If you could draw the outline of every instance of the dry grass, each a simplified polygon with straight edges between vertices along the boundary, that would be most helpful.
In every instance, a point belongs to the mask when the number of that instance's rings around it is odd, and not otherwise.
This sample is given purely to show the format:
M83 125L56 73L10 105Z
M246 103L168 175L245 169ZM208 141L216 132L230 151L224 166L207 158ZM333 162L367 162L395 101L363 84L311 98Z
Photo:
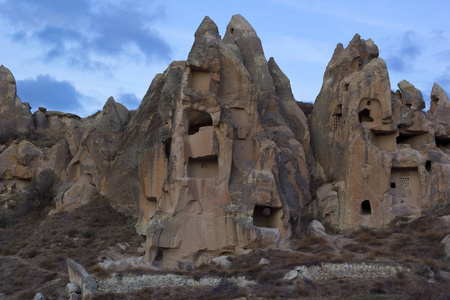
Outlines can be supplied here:
M48 294L51 299L56 299L58 294L64 294L64 288L67 281L67 269L66 262L67 258L71 258L80 263L91 273L103 251L115 245L119 242L128 242L130 246L127 252L133 253L140 245L141 239L136 233L134 228L135 220L124 216L113 209L105 199L100 198L70 213L64 212L47 218L45 214L32 214L25 216L15 216L0 233L0 253L7 261L0 261L1 268L0 277L0 290L8 297L12 297L21 291L38 289L51 280L62 278L56 286L50 286L46 291L38 290ZM18 273L14 270L24 270ZM24 264L19 259L23 260Z

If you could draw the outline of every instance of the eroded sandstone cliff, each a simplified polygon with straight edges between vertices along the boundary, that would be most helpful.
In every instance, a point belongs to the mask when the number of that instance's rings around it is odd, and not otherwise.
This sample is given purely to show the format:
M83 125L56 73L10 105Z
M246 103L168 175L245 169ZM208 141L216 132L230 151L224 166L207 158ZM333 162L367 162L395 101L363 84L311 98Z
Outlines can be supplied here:
M195 41L186 61L172 62L164 73L155 76L137 111L131 112L110 97L101 112L87 118L40 109L33 114L17 95L14 77L7 68L0 68L0 197L8 200L10 193L21 193L42 170L52 169L60 178L54 213L64 210L73 210L100 195L105 196L117 211L138 217L137 231L146 238L145 258L156 266L166 268L185 267L207 256L238 253L244 249L288 247L289 238L301 232L300 217L308 213L340 230L363 226L382 227L399 215L417 216L430 207L448 203L450 199L450 102L444 90L435 84L432 91L430 111L424 112L425 103L421 92L407 81L400 81L397 92L392 92L385 62L378 55L378 47L371 41L355 36L346 48L339 43L324 74L324 82L313 108L295 102L288 80L272 58L266 60L260 40L251 25L239 14L231 20L222 39L212 19L206 17L195 34ZM308 120L300 106L309 114Z
M422 109L426 106L421 92L405 80L398 84L399 90L392 92L385 62L378 55L378 49L371 39L366 41L356 35L344 50L342 44L338 45L325 72L323 86L316 100L310 119L311 141L318 168L322 172L317 172L322 184L316 191L317 198L313 206L322 220L340 228L347 229L363 226L382 227L399 215L417 215L434 204L448 202L450 198L448 142L449 101L445 93L436 83L433 89L431 108L427 115Z

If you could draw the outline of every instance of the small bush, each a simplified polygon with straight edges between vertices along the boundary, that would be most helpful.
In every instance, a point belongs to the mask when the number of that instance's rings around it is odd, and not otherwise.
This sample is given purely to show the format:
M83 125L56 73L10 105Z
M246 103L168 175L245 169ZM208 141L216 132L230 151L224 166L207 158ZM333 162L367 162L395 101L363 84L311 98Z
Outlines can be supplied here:
M78 230L74 228L70 229L68 232L68 236L72 238L76 236L78 234Z
M21 215L27 215L33 211L38 212L42 211L45 207L49 205L53 202L53 198L56 196L56 192L59 181L59 179L55 172L49 169L47 169L41 172L40 172L38 176L31 181L30 185L26 187L25 194L25 199L22 205L21 211L18 213Z
M7 226L9 222L7 217L4 215L0 215L0 228L6 228L6 226Z
M95 235L95 231L91 229L90 229L86 230L86 231L82 233L83 237L87 239L92 239Z
M53 200L56 195L56 190L59 179L55 172L49 169L46 169L38 174L38 176L34 179L32 181L26 190L26 205L32 208L32 209L40 211L45 207L52 203Z
M26 256L29 258L33 258L37 256L40 252L37 250L35 249L34 249L30 250L30 251L26 253Z

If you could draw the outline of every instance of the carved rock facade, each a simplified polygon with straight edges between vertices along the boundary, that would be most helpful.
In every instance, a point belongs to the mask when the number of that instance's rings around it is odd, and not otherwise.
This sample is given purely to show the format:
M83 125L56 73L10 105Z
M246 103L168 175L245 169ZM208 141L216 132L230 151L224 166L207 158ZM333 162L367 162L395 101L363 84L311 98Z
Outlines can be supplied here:
M252 27L240 16L234 16L228 26L226 34L222 41L215 24L206 17L195 34L195 41L187 61L170 67L179 70L180 80L179 93L175 99L170 99L169 117L160 117L160 132L153 145L142 153L139 166L141 191L138 229L140 233L147 236L147 259L152 262L162 262L163 267L173 267L177 261L194 261L205 253L216 255L234 252L242 248L269 247L282 247L295 230L299 230L299 215L303 206L311 201L309 189L310 176L307 161L310 156L309 135L306 118L295 102L290 89L289 82L273 60L266 62L260 41ZM169 69L163 76L169 76L173 71Z
M421 92L405 80L398 84L399 88L395 93L391 92L388 72L384 61L378 57L378 47L370 40L364 41L357 34L346 48L339 44L325 72L323 86L315 102L313 111L310 117L311 141L318 168L322 172L317 181L323 183L317 190L313 208L322 220L343 229L349 229L361 226L381 227L400 215L416 215L433 205L446 202L450 199L448 142L449 138L449 101L444 91L437 84L433 87L431 108L428 114L422 111L425 105Z
M378 55L378 47L370 40L363 40L357 34L346 48L339 43L325 72L323 86L313 106L295 102L288 79L271 57L267 62L259 38L243 16L235 15L231 20L222 39L214 22L206 16L195 34L195 41L186 61L174 61L163 74L156 75L136 112L130 112L110 97L101 112L87 118L40 109L34 113L17 97L14 77L4 66L0 67L0 199L9 199L14 191L21 192L43 169L52 169L61 179L54 212L75 209L99 195L104 195L119 212L138 217L137 231L146 238L146 260L164 268L188 268L205 257L236 253L248 248L271 247L288 247L289 238L300 232L300 216L310 213L323 222L346 230L361 226L382 227L399 215L417 216L429 207L450 203L450 102L444 90L435 84L432 89L430 111L422 112L425 103L420 91L407 81L400 82L398 91L392 93L385 63Z

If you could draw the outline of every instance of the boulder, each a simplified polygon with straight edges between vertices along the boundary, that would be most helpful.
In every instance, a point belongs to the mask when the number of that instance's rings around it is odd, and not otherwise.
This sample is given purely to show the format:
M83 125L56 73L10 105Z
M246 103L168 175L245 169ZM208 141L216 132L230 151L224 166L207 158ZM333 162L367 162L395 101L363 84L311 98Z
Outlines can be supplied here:
M36 293L36 294L33 299L34 300L46 300L45 296L41 293Z
M306 233L311 236L318 237L326 236L326 232L325 228L321 222L317 220L312 220L308 225Z
M81 293L81 287L77 284L79 283L73 282L69 282L66 286L65 290L69 295L73 293Z
M448 234L448 235L444 237L444 239L440 242L444 245L445 249L445 253L448 259L449 257L450 259L450 234Z
M44 158L44 153L40 149L30 142L26 140L24 140L19 143L13 143L4 151L0 155L0 179L6 179L10 180L14 179L31 180L38 172L38 166L41 166Z

